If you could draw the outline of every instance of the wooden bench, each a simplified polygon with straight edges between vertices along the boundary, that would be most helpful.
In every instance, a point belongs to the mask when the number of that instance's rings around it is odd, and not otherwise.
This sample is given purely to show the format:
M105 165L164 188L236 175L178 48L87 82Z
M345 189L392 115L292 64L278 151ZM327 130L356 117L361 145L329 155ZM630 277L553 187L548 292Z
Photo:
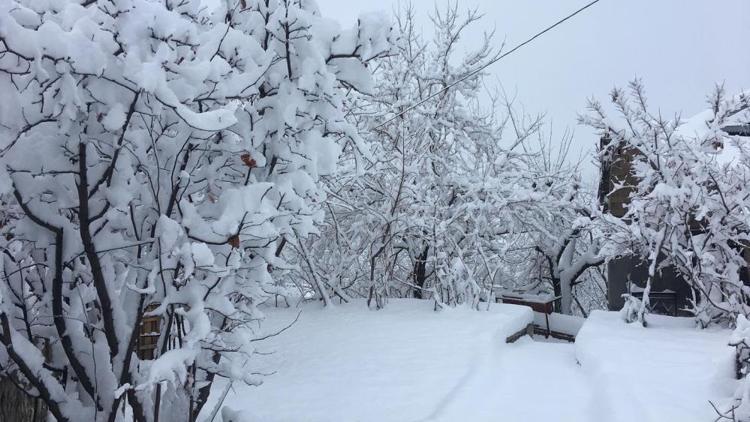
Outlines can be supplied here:
M545 338L548 338L552 333L549 323L549 316L553 311L555 302L562 298L559 296L526 296L505 293L498 295L496 301L508 304L513 304L530 307L535 312L543 313L545 316L546 327Z

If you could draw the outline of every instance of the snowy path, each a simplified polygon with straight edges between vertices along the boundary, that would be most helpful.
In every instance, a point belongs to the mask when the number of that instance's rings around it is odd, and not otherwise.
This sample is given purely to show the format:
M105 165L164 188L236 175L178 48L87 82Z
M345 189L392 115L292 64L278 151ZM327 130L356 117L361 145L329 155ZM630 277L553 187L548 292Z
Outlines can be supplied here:
M574 345L569 343L554 343L536 342L525 337L513 345L509 345L502 363L503 375L499 400L503 405L504 421L552 420L561 422L566 421L586 422L603 420L592 406L592 396L591 387L581 368L576 362Z
M496 344L487 361L482 363L483 370L463 385L461 391L451 397L448 403L440 407L427 421L454 421L458 420L515 422L541 420L581 422L601 420L593 404L591 390L581 368L576 364L575 351L573 344L538 342L526 337L513 344Z
M609 422L711 421L717 418L709 402L721 403L732 395L736 386L734 378L734 349L728 346L729 331L716 328L699 330L691 318L674 318L650 314L648 329L636 324L624 324L618 313L594 311L576 338L576 354L590 383L596 386L594 401Z

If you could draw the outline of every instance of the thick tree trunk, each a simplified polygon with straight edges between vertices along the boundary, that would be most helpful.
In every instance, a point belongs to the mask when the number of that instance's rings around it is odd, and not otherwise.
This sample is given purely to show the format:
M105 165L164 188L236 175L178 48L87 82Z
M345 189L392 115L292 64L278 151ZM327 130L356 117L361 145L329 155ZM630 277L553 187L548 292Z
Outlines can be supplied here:
M563 297L562 290L562 284L559 278L553 276L552 279L554 297ZM564 313L564 305L561 300L558 300L553 303L554 308L554 312L559 313Z
M41 400L33 399L23 393L10 381L6 378L0 378L0 421L29 422L42 422L46 421L47 411Z
M418 299L423 299L423 289L425 285L426 279L426 264L429 248L428 244L423 250L419 256L418 256L414 265L413 277L414 285L418 287L414 289L414 297Z

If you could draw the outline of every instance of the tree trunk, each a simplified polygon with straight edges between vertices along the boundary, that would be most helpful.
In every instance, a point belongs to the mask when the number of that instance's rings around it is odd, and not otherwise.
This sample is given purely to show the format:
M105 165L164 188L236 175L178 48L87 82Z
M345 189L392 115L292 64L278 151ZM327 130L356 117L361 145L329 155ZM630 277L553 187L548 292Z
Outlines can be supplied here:
M414 297L418 299L423 299L423 289L425 285L426 279L426 265L429 248L429 245L426 245L420 255L418 256L414 265L413 278L414 276L414 285L418 287L414 289Z
M553 275L552 277L552 281L554 297L562 297L562 287L561 280ZM554 312L559 313L564 313L563 308L562 299L556 300L553 304L554 308Z
M47 411L41 400L34 399L29 397L20 391L11 381L6 378L0 378L0 421L29 422L42 422L46 421Z

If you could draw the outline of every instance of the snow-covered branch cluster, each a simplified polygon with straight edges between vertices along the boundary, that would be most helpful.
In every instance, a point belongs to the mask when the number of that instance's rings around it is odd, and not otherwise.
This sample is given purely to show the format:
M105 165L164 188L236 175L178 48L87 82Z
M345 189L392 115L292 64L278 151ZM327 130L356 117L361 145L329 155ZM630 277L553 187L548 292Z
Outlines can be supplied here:
M261 380L242 369L255 352L252 322L263 318L257 306L280 289L271 276L286 243L294 243L316 229L325 197L319 178L334 171L341 148L359 143L355 128L346 122L342 104L346 92L372 90L367 63L387 52L390 44L389 22L379 18L362 19L353 30L342 31L304 0L222 1L214 10L199 0L117 0L45 2L16 0L0 2L0 183L3 227L0 242L0 371L30 395L41 398L58 421L113 421L121 409L137 420L195 420L207 398L216 376L254 384ZM137 357L141 321L146 317L158 317L160 333L152 361ZM174 410L159 413L168 404Z
M581 119L612 140L601 154L624 154L633 157L632 174L635 181L632 186L617 186L631 191L626 213L618 231L622 237L620 253L643 256L648 263L648 278L643 302L637 302L638 308L631 316L643 322L648 303L648 291L656 274L669 265L693 288L692 311L701 325L724 322L732 324L739 314L748 315L747 270L749 196L746 189L750 174L750 156L742 134L732 134L736 123L750 122L750 99L747 95L727 96L720 86L709 97L710 109L685 123L680 118L666 119L648 107L643 87L639 81L630 83L630 93L616 88L612 93L612 102L618 113L618 119L609 119L602 105L594 100L590 104L591 113Z

